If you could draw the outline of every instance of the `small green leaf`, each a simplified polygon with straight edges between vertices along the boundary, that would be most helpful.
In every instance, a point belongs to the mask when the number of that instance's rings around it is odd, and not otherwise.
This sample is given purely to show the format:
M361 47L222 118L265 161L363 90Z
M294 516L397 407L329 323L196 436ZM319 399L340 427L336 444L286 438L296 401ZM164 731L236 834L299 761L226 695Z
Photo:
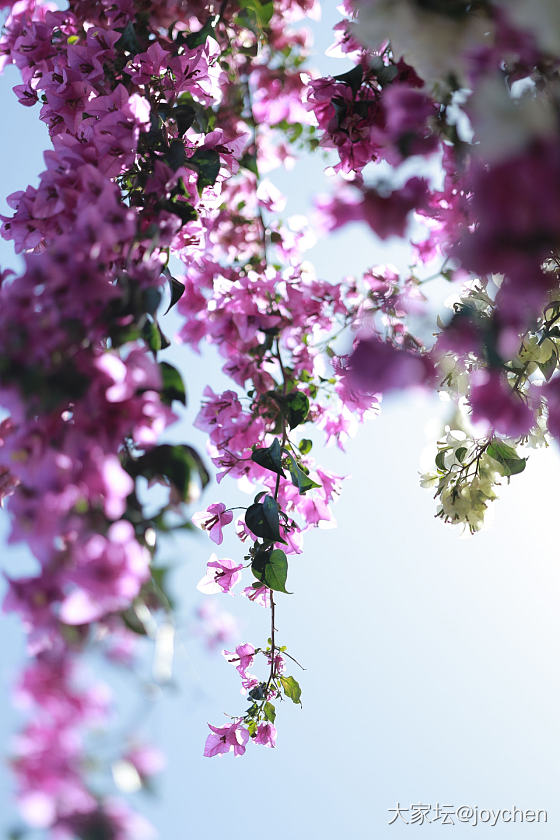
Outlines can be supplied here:
M274 705L268 701L264 704L263 711L266 719L270 722L274 724L276 715L276 713Z
M467 448L465 447L459 447L455 452L455 456L458 461L462 463L465 456L467 452Z
M274 9L272 0L268 2L263 3L258 0L239 0L240 9L242 10L238 16L240 23L246 26L258 34L270 23Z
M294 429L305 421L309 410L309 400L303 392L295 390L286 398L287 418L290 429Z
M269 448L265 448L255 449L251 456L253 461L263 467L284 477L286 477L281 464L282 450L277 437Z
M287 559L285 553L279 549L275 549L267 556L264 569L263 582L272 590L289 594L285 588L288 566Z
M209 17L201 29L186 36L184 41L189 48L193 49L205 43L208 37L215 37L215 32L213 22L213 17Z
M146 628L138 616L136 611L133 606L121 613L121 617L126 627L131 631L138 635L146 636L147 632Z
M115 44L115 48L121 51L130 53L135 55L141 51L134 25L130 20L122 31L121 37L119 39Z
M298 446L300 453L304 455L309 453L312 448L312 440L303 438L300 442Z
M261 701L265 696L266 683L261 683L257 686L256 686L248 692L249 698L254 701Z
M176 123L179 136L182 137L192 125L196 117L196 109L191 105L187 103L176 105L172 110L169 115Z
M218 176L221 164L219 153L214 149L201 147L196 150L192 156L185 160L185 165L195 170L198 174L197 185L200 193L205 187L214 185Z
M146 320L142 328L142 336L149 348L154 354L162 349L161 337L160 332L156 324L153 320L147 319Z
M301 703L301 689L297 681L292 676L288 677L279 676L285 695L295 703Z
M321 485L313 481L301 468L291 454L288 454L289 469L293 485L297 487L299 491L302 495L311 489L320 487Z
M153 287L149 287L142 292L142 310L152 316L156 313L161 301L161 294L159 290Z
M160 394L163 402L170 406L174 399L186 406L186 392L184 383L180 373L174 366L166 362L160 362L159 366L162 378L162 387Z
M447 450L442 450L437 453L435 460L435 463L438 469L444 471L446 470L445 463L445 457Z
M164 157L164 160L170 168L176 171L182 166L187 165L187 159L184 146L183 141L179 139L172 140Z
M496 461L500 465L502 474L508 476L521 473L525 468L527 459L519 457L514 449L510 446L501 441L495 440L488 446L486 451L488 455Z
M165 349L170 346L170 342L162 331L156 320L147 319L146 320L142 328L142 336L151 351L155 354L161 349Z
M175 488L183 501L188 500L188 492L192 472L197 473L201 486L205 487L210 479L209 474L202 460L196 451L192 447L185 444L162 444L151 449L139 458L131 461L126 465L129 472L133 477L143 476L148 480L159 478L167 479Z
M558 364L558 360L557 356L555 352L553 352L547 361L543 363L538 363L538 366L544 376L546 381L550 380L556 369Z
M335 81L341 82L347 85L351 88L355 96L362 84L363 78L363 70L361 65L358 65L351 70L343 74L334 77Z
M182 296L185 290L185 285L174 277L170 273L167 269L165 273L168 281L170 296L170 302L165 314L167 314L176 304Z
M279 528L279 511L277 503L271 496L266 495L262 503L255 503L248 508L245 515L245 522L247 526L256 536L276 542L286 542L280 537Z

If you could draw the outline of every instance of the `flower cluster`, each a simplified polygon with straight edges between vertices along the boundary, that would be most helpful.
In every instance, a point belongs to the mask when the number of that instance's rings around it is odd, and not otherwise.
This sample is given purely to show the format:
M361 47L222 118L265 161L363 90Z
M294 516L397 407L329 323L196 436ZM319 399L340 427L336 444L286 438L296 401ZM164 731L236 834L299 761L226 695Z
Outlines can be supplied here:
M82 688L77 661L91 637L114 640L105 653L115 661L130 662L131 631L147 634L146 616L171 607L154 560L158 534L184 523L194 480L204 487L210 478L199 454L189 445L160 442L186 395L181 373L157 354L170 344L159 323L164 304L181 318L179 340L194 349L213 344L232 384L220 393L208 384L195 425L208 435L208 453L220 482L229 476L251 490L253 501L239 508L215 500L191 519L220 547L229 528L244 546L233 558L211 555L199 591L231 594L244 578L243 596L270 611L270 635L265 645L239 644L225 658L236 667L249 708L222 727L211 725L204 755L244 754L249 741L271 747L276 744L276 699L301 700L301 688L285 670L291 655L277 639L277 608L287 589L289 559L302 551L305 531L334 524L332 507L342 479L328 472L313 457L320 437L342 448L358 423L377 410L380 394L418 387L437 389L453 406L425 485L435 487L440 518L478 530L499 481L523 471L527 459L517 449L560 437L560 294L559 112L556 91L560 44L544 21L555 21L554 3L540 0L529 20L521 2L437 2L344 0L334 51L353 67L332 78L303 75L310 36L297 22L318 14L317 0L190 0L71 2L65 11L34 0L19 0L9 6L0 42L0 65L16 64L22 77L14 92L24 107L38 106L52 140L38 184L8 197L13 214L2 218L1 233L25 259L22 273L0 272L0 401L8 416L0 424L0 499L11 518L11 541L27 544L37 562L35 575L10 579L4 608L19 612L28 630L30 659L16 694L35 714L20 736L13 759L22 811L31 824L51 829L53 837L140 837L148 829L115 798L94 796L88 784L84 729L109 714L97 688ZM286 200L264 174L319 146L330 151L336 190L317 201L323 232L364 221L379 240L412 235L415 264L405 273L380 265L334 284L318 277L305 255L315 236L307 219L285 215ZM462 283L449 316L427 330L430 279ZM229 641L235 622L202 605L198 616L210 646ZM152 763L128 751L115 775L142 781ZM142 480L165 487L163 506L147 514ZM345 332L355 340L351 351L341 355L338 337ZM170 272L173 264L183 265L180 280Z

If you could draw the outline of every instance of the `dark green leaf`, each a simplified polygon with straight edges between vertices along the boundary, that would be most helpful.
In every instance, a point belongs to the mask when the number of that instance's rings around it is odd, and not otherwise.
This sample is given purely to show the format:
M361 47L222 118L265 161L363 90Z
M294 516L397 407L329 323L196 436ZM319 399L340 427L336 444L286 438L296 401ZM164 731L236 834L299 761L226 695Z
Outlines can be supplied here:
M298 446L299 451L304 455L309 453L312 448L312 440L303 438L300 442Z
M153 315L156 313L161 301L161 293L158 289L151 287L144 290L142 294L142 307L144 312Z
M260 583L256 586L260 586L263 580L265 568L269 552L268 550L260 547L253 554L251 569L253 574Z
M161 337L160 332L156 324L153 320L147 319L146 320L142 328L142 336L151 351L155 353L162 349Z
M465 447L459 447L455 452L455 456L458 461L462 463L465 456L467 452L467 448Z
M201 147L197 149L192 156L185 161L185 165L195 170L198 174L198 179L197 184L199 192L205 187L214 185L218 176L221 164L219 153L214 149Z
M269 448L262 448L254 450L251 457L254 462L265 468L285 477L281 462L282 454L282 450L277 437Z
M279 549L275 549L267 556L264 571L263 582L272 590L289 594L285 587L288 567L287 560L285 553Z
M174 107L170 115L176 123L179 136L182 137L192 125L196 116L196 110L191 104L179 104Z
M131 475L135 477L142 476L149 480L157 478L164 478L174 486L182 500L187 500L190 480L193 472L197 474L202 487L207 485L210 477L202 460L198 454L192 447L185 444L163 444L153 448L137 459L129 462L126 466Z
M175 171L181 167L187 164L187 159L183 142L179 139L172 140L168 149L164 157L165 162Z
M487 454L495 460L500 465L501 471L504 476L509 476L520 473L526 468L526 458L520 458L512 447L498 440L494 440L487 448Z
M248 692L248 695L251 700L258 701L264 699L265 695L266 683L261 683L257 686L256 686Z
M138 616L134 607L130 607L120 614L126 627L136 634L146 636L147 632L146 628Z
M177 400L186 406L186 394L184 382L179 371L173 366L166 362L160 362L159 366L162 378L162 388L160 394L162 399L167 405L171 405L172 401Z
M445 463L445 457L447 450L440 450L436 456L435 461L436 467L444 472L446 470Z
M285 695L295 703L301 703L301 689L297 681L292 676L286 677L281 676L280 679Z
M165 349L170 346L170 342L162 331L157 322L147 318L142 328L142 336L146 342L150 350L155 354L161 349Z
M355 95L360 88L363 80L363 70L361 65L358 65L351 70L343 74L334 77L335 81L342 82L350 87Z
M134 25L130 20L122 31L121 37L119 39L115 44L116 49L124 52L128 52L135 55L141 51L141 49L137 37Z
M246 169L250 171L258 177L259 174L256 156L253 154L245 153L240 161L240 165Z
M300 494L304 494L311 489L320 487L321 485L313 481L301 468L291 454L288 454L289 471L291 476L292 482L299 490Z
M189 48L193 49L205 43L208 37L214 37L215 34L213 22L213 18L210 17L201 29L195 32L193 32L187 35L184 41Z
M170 293L170 302L165 314L167 314L176 304L182 296L185 290L185 285L174 277L173 277L169 271L166 271L166 275L168 282Z
M267 495L262 502L251 505L246 511L245 520L247 526L256 536L273 541L286 542L280 537L279 528L279 512L277 503L271 496Z
M309 401L306 395L300 391L294 391L286 397L287 414L287 418L290 429L294 429L305 421L309 410Z

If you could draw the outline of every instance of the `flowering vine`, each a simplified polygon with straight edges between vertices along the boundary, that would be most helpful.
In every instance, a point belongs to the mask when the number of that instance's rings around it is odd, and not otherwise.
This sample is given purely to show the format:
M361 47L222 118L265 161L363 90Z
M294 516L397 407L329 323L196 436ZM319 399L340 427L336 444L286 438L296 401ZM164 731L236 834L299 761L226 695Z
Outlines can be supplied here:
M198 589L207 594L229 593L245 578L244 597L269 611L269 638L258 645L246 641L223 653L239 674L249 707L222 726L211 724L204 755L243 754L249 742L274 747L278 699L301 702L296 659L279 640L282 596L289 594L289 559L302 552L304 532L333 518L331 508L342 482L316 462L317 430L341 449L358 422L378 410L380 394L417 387L437 389L453 407L424 485L435 488L439 518L478 530L499 480L523 472L528 456L518 449L560 437L558 239L560 225L557 78L560 48L545 22L554 17L554 3L540 0L530 21L521 2L343 1L335 46L346 67L336 77L314 78L304 72L310 36L297 22L319 13L317 0L167 0L149 4L139 0L70 1L65 11L35 0L18 0L7 8L0 46L0 65L15 63L22 77L14 92L24 107L38 106L52 141L38 185L9 196L12 216L2 217L2 233L24 257L24 270L0 274L0 398L6 414L0 426L0 493L12 522L11 541L26 543L37 561L36 574L8 580L4 608L19 612L28 632L30 658L16 691L32 713L12 757L22 812L28 822L59 837L148 837L149 828L119 800L94 789L88 777L85 729L109 715L104 690L88 683L78 663L91 641L112 639L106 655L129 663L133 636L167 634L173 613L157 562L158 535L191 522L184 506L211 478L202 458L190 444L161 442L186 400L182 372L157 356L170 343L159 322L172 306L181 318L179 340L197 350L201 343L216 345L232 387L218 394L208 385L195 425L208 434L208 454L219 480L232 477L252 488L252 504L230 508L217 499L191 518L219 547L230 525L244 545L235 559L212 554ZM316 205L324 232L364 221L380 240L411 235L415 261L408 272L376 265L334 284L318 277L304 254L314 237L308 220L284 217L285 200L265 173L319 147L328 150L337 187ZM431 281L459 284L451 316L426 329ZM148 748L129 748L119 760L141 780L155 770ZM164 487L156 514L146 504L142 480ZM225 629L217 623L212 632L223 640ZM341 354L340 335L353 346Z

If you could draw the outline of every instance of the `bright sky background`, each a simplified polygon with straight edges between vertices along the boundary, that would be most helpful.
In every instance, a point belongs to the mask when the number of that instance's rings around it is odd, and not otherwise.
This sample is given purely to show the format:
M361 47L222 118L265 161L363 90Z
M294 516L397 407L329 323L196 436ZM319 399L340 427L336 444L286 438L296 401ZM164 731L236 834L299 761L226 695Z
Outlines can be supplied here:
M278 746L274 751L250 745L244 758L204 759L202 753L208 721L221 725L224 711L234 715L244 708L236 673L217 653L209 656L188 631L198 596L195 588L213 546L201 535L169 541L161 558L174 566L174 588L181 605L176 672L177 690L168 690L153 707L144 730L168 752L168 770L156 785L158 795L137 801L165 840L226 838L233 840L260 835L272 840L317 836L323 840L415 837L471 836L472 826L388 825L390 808L419 804L548 810L548 824L480 826L475 831L492 837L559 838L560 713L560 567L555 526L559 516L555 480L560 462L556 450L532 455L525 473L503 487L492 526L473 538L461 539L459 531L434 519L435 501L418 483L420 453L438 433L437 421L429 437L425 427L443 413L439 403L416 396L388 403L343 454L331 449L317 454L320 463L350 477L336 509L338 530L316 531L307 537L305 554L291 561L288 584L293 596L279 596L277 619L280 639L308 670L295 674L303 688L303 709L284 702L278 710ZM47 140L36 111L21 108L10 91L17 75L8 72L0 82L2 110L2 196L36 181ZM335 282L342 276L388 259L396 263L404 258L397 242L382 250L368 231L347 229L321 243L312 256L321 275ZM204 446L203 437L190 428L204 383L219 387L222 379L210 353L204 363L183 350L174 357L181 360L190 395L190 410L172 435ZM8 688L23 653L17 620L4 616L0 674L6 702L0 733L6 746L17 720L7 705ZM289 212L305 212L314 193L323 189L321 161L314 159L295 172L273 178L289 194ZM240 642L267 640L269 613L240 598L222 597L219 603L238 617L242 627ZM0 823L5 832L14 822L9 771L0 772ZM207 489L204 505L220 500L236 505L240 497L235 483ZM23 569L27 558L18 548L3 549L3 568ZM319 51L329 45L334 12L316 30ZM9 244L0 242L0 265L15 265ZM138 698L119 723L144 714L144 703ZM239 543L226 540L220 555L239 556ZM334 65L319 55L314 64L325 73ZM8 532L3 513L0 526Z

